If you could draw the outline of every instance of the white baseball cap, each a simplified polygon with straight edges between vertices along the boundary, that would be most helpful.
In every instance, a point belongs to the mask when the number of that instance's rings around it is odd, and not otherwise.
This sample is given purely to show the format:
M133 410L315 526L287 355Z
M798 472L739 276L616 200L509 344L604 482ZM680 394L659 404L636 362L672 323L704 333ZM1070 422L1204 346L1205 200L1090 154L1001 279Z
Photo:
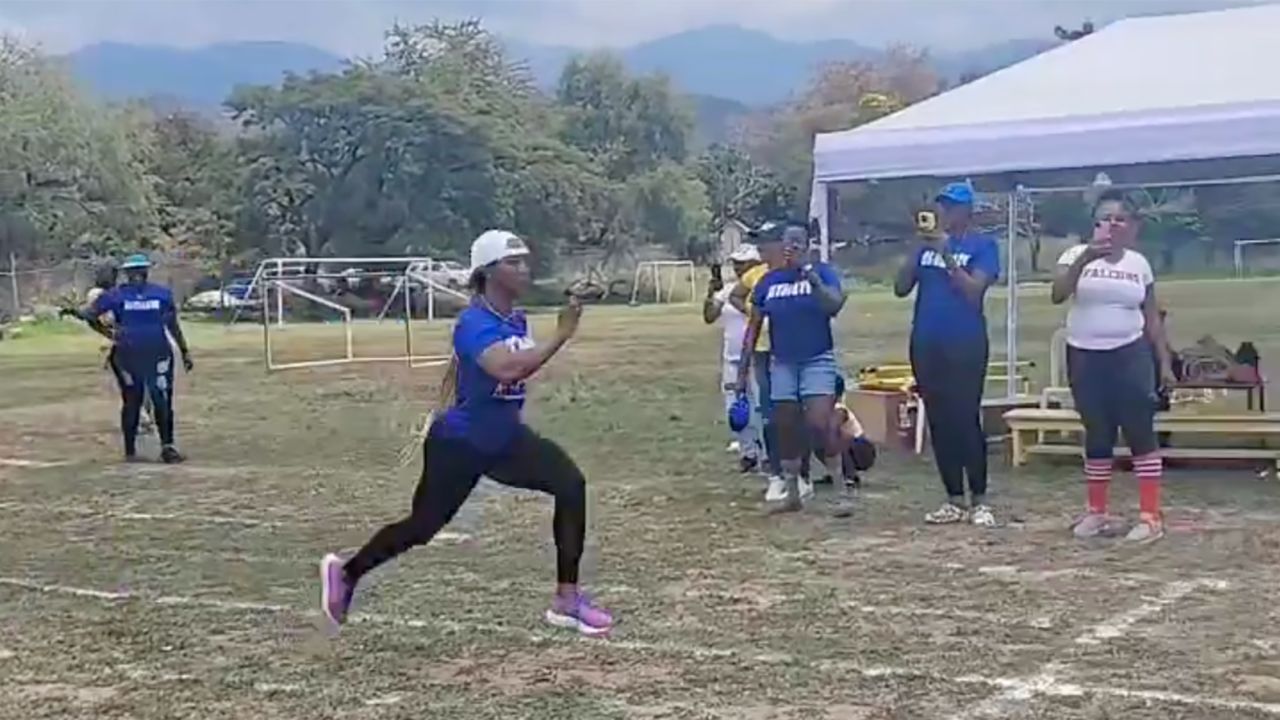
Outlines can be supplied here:
M493 229L485 231L473 241L470 252L471 270L475 270L511 257L529 255L530 250L521 238L510 231Z
M734 262L743 262L760 261L761 259L758 249L755 245L747 243L742 243L729 255L729 259Z

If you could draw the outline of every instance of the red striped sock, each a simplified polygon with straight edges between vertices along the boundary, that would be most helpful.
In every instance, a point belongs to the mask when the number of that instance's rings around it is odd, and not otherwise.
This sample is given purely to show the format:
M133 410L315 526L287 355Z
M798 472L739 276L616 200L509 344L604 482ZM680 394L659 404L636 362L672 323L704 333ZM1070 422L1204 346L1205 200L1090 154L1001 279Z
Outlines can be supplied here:
M1109 487L1113 472L1113 459L1108 458L1104 459L1085 459L1085 475L1087 491L1087 504L1089 512L1103 514L1107 513Z
M1161 491L1163 465L1162 458L1158 452L1153 452L1133 459L1134 472L1137 477L1139 491L1140 511L1143 515L1159 515L1161 503L1160 495Z

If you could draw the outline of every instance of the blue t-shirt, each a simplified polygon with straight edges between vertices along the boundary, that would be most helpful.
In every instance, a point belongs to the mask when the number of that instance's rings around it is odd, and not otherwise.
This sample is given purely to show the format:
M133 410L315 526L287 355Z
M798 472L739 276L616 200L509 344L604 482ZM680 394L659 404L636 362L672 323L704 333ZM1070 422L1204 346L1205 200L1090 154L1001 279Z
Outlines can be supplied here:
M95 317L111 312L116 330L116 347L122 352L148 357L162 357L171 353L167 330L168 321L176 312L172 293L168 288L149 283L138 285L122 285L102 293L93 303L91 313Z
M987 328L982 304L970 301L952 281L942 256L936 251L926 247L919 250L915 258L918 285L914 310L912 333L913 339L929 341L952 341L986 336ZM1000 271L999 251L996 239L984 234L970 234L960 237L947 237L947 247L959 266L971 272L979 271L986 275L988 283L995 283Z
M503 316L476 301L459 315L453 333L453 349L457 359L457 395L454 405L445 411L440 421L438 430L443 436L465 439L482 452L496 454L503 452L515 437L522 421L521 414L526 394L526 382L502 383L484 371L477 361L480 355L495 343L503 343L513 350L529 349L534 345L524 313L518 310L509 316Z
M834 349L831 325L831 316L820 307L810 282L798 268L779 268L768 271L753 290L752 304L769 320L769 334L772 354L782 361L789 362L805 361ZM841 282L838 273L828 264L818 263L813 266L823 285L840 288Z

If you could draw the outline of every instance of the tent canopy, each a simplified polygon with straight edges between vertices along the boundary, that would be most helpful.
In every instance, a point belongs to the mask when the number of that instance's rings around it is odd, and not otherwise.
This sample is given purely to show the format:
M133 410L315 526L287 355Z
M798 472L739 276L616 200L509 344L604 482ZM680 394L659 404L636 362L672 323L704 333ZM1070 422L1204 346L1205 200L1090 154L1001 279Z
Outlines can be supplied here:
M1280 24L1280 5L1264 5L1212 12L1129 19L853 130L819 134L814 141L815 185L866 179L929 176L954 176L1224 158L1280 155L1280 44L1274 41Z

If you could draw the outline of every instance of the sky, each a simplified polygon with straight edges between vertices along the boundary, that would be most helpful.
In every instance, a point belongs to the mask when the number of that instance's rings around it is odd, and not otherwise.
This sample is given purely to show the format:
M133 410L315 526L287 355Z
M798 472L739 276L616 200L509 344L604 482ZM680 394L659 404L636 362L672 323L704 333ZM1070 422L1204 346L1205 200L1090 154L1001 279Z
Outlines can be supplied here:
M1077 25L1089 18L1099 25L1126 16L1208 10L1280 0L0 0L0 32L16 34L53 52L67 52L95 42L108 41L190 47L233 40L282 40L311 44L342 55L373 55L381 47L383 31L394 22L425 22L435 17L452 20L478 16L494 32L523 42L576 47L622 47L710 24L734 24L793 40L844 38L877 47L900 41L941 50L963 50L1009 39L1051 37L1053 25Z

